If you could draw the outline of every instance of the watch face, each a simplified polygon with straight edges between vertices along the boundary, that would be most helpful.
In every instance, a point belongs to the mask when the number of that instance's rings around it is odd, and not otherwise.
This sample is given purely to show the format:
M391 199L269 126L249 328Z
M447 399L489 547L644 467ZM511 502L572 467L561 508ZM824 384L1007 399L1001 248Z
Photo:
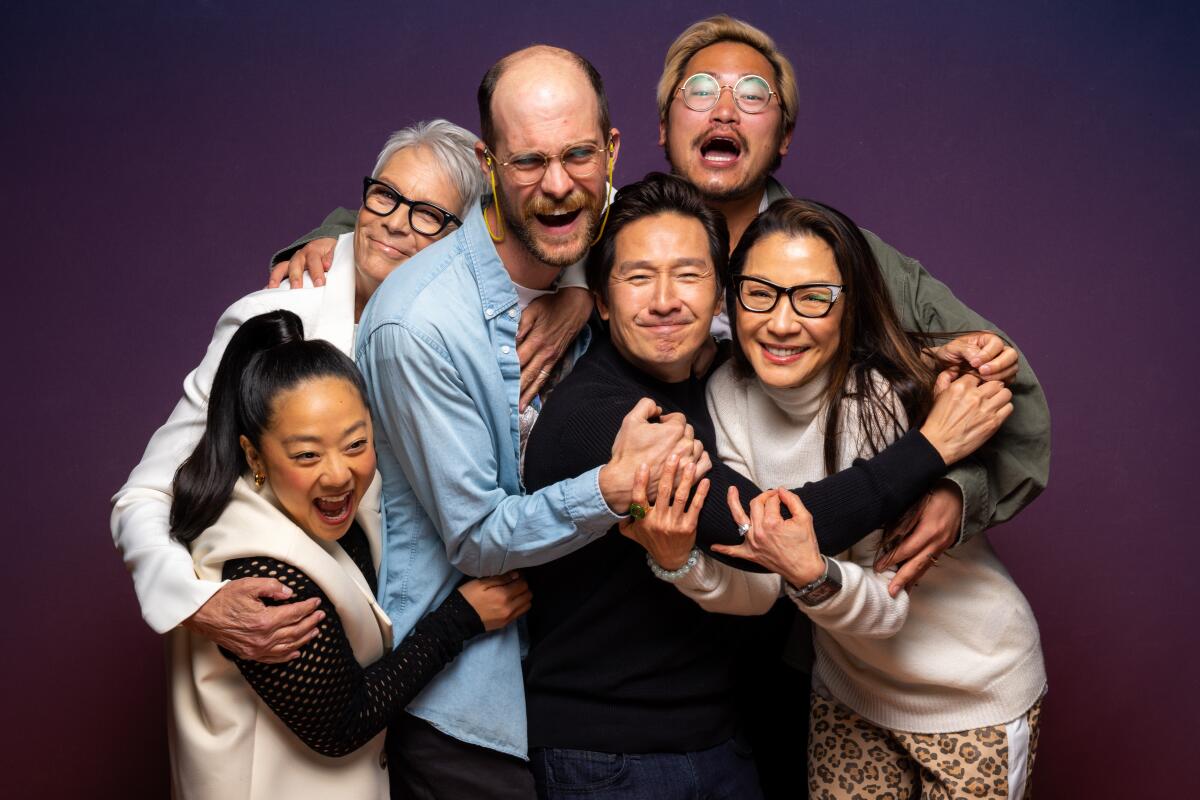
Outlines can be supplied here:
M835 594L841 589L841 585L836 581L827 577L823 582L808 591L801 594L799 598L805 604L811 606L815 606L820 604Z

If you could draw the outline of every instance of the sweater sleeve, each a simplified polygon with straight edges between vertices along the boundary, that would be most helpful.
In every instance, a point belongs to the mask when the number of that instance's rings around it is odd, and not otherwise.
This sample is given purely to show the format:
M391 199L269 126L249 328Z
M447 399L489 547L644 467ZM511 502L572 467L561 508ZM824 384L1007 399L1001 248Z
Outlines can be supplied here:
M285 260L289 260L301 247L314 240L324 238L336 238L343 234L354 230L356 219L355 211L339 207L330 213L319 227L306 234L273 255L270 262L271 266Z
M795 490L813 517L815 530L822 553L835 554L846 550L865 535L899 517L947 468L934 447L917 431L911 431L869 460L858 460L848 469ZM642 396L634 391L626 396L615 392L561 415L544 414L535 427L526 452L525 480L531 490L606 463L624 417ZM761 493L760 487L710 454L714 466L707 476L712 484L698 521L697 544L706 551L715 543L735 545L741 541L725 501L729 486L736 486L744 503ZM752 572L764 571L757 564L711 552L713 558Z
M335 609L321 589L304 574L287 563L267 558L250 558L227 561L222 574L225 579L271 575L286 583L295 593L286 602L297 602L320 596L326 616L318 625L319 635L299 649L300 657L281 664L264 664L237 658L225 651L260 698L308 747L325 756L337 757L349 754L378 734L461 650L468 639L484 631L481 620L460 592L455 591L435 610L424 617L394 651L367 667L359 666Z
M852 548L851 552L836 561L843 588L823 602L813 607L794 599L795 605L817 625L827 630L841 632L851 636L873 639L889 638L898 633L906 621L909 605L909 597L907 589L894 598L888 593L888 586L896 571L895 567L877 574L873 566L877 550L864 541Z
M946 466L935 449L919 431L909 431L870 460L858 459L849 469L794 489L812 516L821 553L830 555L845 551L870 532L887 524L900 515L914 502L945 472ZM706 549L717 543L736 545L741 541L725 501L729 486L736 486L744 505L761 492L760 488L743 475L714 459L714 465L708 476L711 483L708 500L701 511L696 540ZM761 570L757 566L738 561L739 568ZM731 564L736 562L714 552L713 557Z
M114 495L111 522L113 540L131 574L143 617L156 632L165 633L193 614L221 588L219 582L198 579L187 547L171 537L169 520L174 474L196 445L205 430L208 400L214 376L230 339L244 321L258 314L282 307L280 300L289 295L260 290L238 300L221 315L202 361L184 378L181 397L169 418L152 436L138 465L132 471L123 487Z
M720 562L705 554L701 554L695 566L675 582L676 588L707 611L712 612L746 616L766 614L780 597L781 578L773 573L751 573Z

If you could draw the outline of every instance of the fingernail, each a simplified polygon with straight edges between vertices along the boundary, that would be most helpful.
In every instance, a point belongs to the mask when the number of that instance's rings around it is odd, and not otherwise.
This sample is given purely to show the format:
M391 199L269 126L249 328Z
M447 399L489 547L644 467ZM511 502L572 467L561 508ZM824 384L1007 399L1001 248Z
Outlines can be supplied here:
M285 584L281 584L282 588L282 593L284 597L289 597L293 594L293 590L289 586Z
M318 621L322 620L326 617L325 612L321 611L317 611L317 617Z

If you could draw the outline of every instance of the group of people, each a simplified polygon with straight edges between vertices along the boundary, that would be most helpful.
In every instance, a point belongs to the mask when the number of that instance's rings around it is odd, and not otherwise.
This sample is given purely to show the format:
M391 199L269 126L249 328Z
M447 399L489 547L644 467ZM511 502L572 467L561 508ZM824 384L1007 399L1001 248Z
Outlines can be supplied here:
M1036 378L1007 339L923 269L826 204L793 198L771 175L788 151L798 103L793 67L764 32L722 14L693 24L671 44L658 88L660 139L672 172L613 187L620 146L599 72L579 54L542 44L505 55L479 84L480 137L444 120L419 123L390 136L364 186L358 212L341 209L274 259L293 286L253 292L224 312L203 362L185 379L184 396L114 500L113 529L147 622L170 641L172 792L182 798L336 797L407 798L659 798L860 797L1027 797L1046 678L1033 612L987 542L985 529L1011 518L1046 485L1049 418Z

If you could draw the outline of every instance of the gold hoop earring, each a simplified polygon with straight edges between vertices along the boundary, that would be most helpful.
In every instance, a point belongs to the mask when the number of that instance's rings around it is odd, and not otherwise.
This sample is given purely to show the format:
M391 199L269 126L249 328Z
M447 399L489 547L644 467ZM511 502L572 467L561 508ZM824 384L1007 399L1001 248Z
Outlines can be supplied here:
M503 220L497 193L494 162L489 154L487 159L488 163L491 168L489 172L490 182L493 200L493 207L495 211L499 235L493 232L487 217L486 208L483 213L485 225L491 239L497 243L503 242L505 237Z
M255 471L254 476L254 482L257 489L261 489L266 480L265 474L260 471Z

